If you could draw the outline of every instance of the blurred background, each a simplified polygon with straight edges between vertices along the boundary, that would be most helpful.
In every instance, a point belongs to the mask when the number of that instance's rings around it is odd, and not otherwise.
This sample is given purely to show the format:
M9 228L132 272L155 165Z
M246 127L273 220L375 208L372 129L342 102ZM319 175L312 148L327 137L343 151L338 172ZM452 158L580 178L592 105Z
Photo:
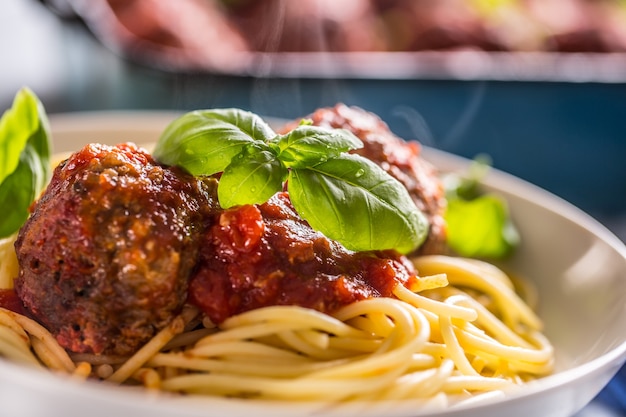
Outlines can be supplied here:
M605 224L623 241L626 237L626 0L266 0L3 0L0 15L0 111L7 109L20 86L29 86L42 100L48 113L123 110L185 110L216 107L239 107L267 116L292 119L340 102L361 107L379 115L398 136L470 158L488 153L495 167L543 187L578 206ZM613 416L603 406L622 402L620 413L624 413L624 387L614 383L582 413L586 416Z

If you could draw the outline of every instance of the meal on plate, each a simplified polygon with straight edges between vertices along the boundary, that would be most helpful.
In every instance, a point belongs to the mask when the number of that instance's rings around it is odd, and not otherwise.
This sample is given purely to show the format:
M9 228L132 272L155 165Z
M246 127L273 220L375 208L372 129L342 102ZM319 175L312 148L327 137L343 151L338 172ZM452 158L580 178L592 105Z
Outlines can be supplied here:
M44 109L32 92L23 89L0 123L0 199L14 203L0 226L0 356L8 360L92 380L178 393L263 399L340 401L416 399L446 405L484 394L505 391L551 372L555 356L550 342L543 336L532 298L525 295L523 282L486 259L505 256L514 249L516 236L506 215L506 204L496 196L479 195L477 179L444 182L441 173L421 156L420 144L396 137L379 117L362 109L338 104L274 129L256 114L237 109L194 110L171 122L150 151L131 142L112 145L89 143L50 168L50 134ZM477 219L462 207L478 200L484 209ZM484 232L495 228L496 239Z

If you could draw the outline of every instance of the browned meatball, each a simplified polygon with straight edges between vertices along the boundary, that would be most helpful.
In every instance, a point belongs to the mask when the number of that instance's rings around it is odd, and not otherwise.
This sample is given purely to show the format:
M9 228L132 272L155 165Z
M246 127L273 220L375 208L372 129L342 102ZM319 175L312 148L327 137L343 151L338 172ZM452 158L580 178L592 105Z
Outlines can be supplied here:
M446 206L445 191L434 167L422 158L420 144L414 141L407 142L393 134L386 124L376 115L357 107L349 107L343 104L339 104L332 108L320 108L306 118L312 119L314 125L332 128L341 128L349 130L363 141L364 147L355 152L375 162L391 175L400 181L408 190L416 205L428 218L430 225L428 237L422 246L418 249L418 253L423 254L441 253L446 251L446 224L443 216ZM291 123L282 130L288 130L295 127L295 123Z
M55 169L50 185L33 208L32 215L20 231L15 245L21 271L15 283L17 293L29 313L51 331L63 347L73 352L118 355L130 355L173 319L186 300L188 279L197 257L198 238L205 225L204 220L216 205L214 180L199 180L177 169L159 166L146 151L125 143L114 147L92 144L74 154Z

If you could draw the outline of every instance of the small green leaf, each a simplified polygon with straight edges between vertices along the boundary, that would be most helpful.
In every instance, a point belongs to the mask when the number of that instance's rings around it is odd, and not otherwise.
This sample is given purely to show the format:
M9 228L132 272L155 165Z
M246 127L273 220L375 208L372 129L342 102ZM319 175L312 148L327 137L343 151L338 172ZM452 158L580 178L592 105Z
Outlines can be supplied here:
M287 167L294 168L304 168L309 167L336 157L341 153L356 149L362 148L364 143L350 132L346 130L340 129L331 130L316 126L300 125L295 129L279 138L276 142L280 150L280 159Z
M6 111L0 120L0 207L13 207L0 220L0 237L6 237L16 232L28 217L30 205L41 192L48 182L51 175L50 158L51 149L50 130L45 110L36 95L28 89L24 88L17 93L12 108Z
M467 175L450 174L443 179L448 202L445 218L447 225L447 240L450 247L461 256L497 259L506 257L519 245L520 237L511 219L506 202L502 197L494 194L485 194L480 183L491 167L491 159L484 155L479 155L470 164Z
M265 202L275 193L282 190L282 185L288 170L282 166L276 155L272 152L270 147L258 143L245 146L241 153L234 157L231 162L225 169L220 179L218 187L218 198L222 207L227 208L238 205L251 204L259 204Z
M223 171L235 155L239 154L244 146L255 141L266 142L277 135L258 115L238 109L215 109L213 110L200 110L189 112L175 120L167 127L159 139L153 153L155 159L164 164L180 166L195 175L211 175Z
M288 189L292 203L297 211L315 229L320 231L329 238L339 241L350 250L361 251L394 249L401 253L408 253L415 249L425 240L429 227L427 219L415 206L406 189L398 181L372 162L357 155L343 154L337 157L307 169L292 169L288 177Z
M444 177L444 185L446 190L447 198L452 199L460 198L466 200L471 200L478 197L482 194L481 187L481 181L491 168L492 161L488 155L481 154L477 156L470 163L467 174L463 176L455 174L451 174Z
M502 258L509 254L519 242L520 238L510 219L507 204L498 196L486 194L471 200L455 199L449 200L445 218L448 226L448 243L451 248L461 255L471 257L494 258Z

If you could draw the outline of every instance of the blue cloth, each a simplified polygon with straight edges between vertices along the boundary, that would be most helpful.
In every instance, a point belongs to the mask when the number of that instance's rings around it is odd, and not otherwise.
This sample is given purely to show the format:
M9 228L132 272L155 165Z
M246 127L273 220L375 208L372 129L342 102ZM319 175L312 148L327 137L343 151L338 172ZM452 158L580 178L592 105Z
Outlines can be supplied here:
M601 391L596 400L604 404L609 407L620 415L626 416L626 366L625 364L607 386Z

